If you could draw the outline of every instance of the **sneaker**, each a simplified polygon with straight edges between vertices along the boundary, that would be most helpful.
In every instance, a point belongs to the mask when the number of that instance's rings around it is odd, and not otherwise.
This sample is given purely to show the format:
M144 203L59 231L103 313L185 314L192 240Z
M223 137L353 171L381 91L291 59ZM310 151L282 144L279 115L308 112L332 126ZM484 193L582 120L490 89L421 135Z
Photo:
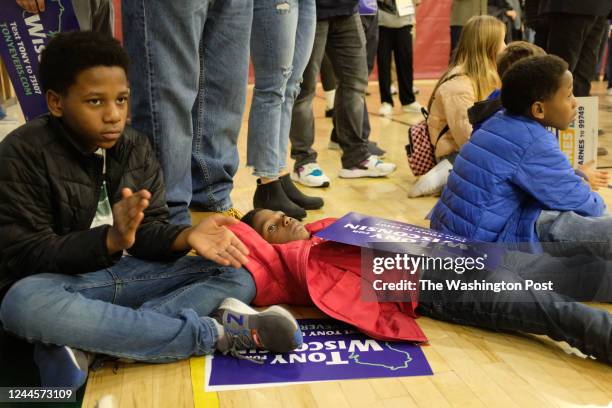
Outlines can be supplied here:
M379 110L379 115L381 116L388 117L392 116L393 112L393 106L390 104L386 102L383 102L380 107Z
M446 158L437 164L428 172L420 177L418 181L413 186L409 192L407 197L415 198L415 197L435 195L441 192L448 180L449 174L452 169L452 165Z
M88 374L88 368L93 358L91 354L66 346L45 345L41 343L36 343L34 350L34 359L39 369L41 382L41 386L46 387L68 387L76 389L80 388L86 382Z
M422 105L418 102L416 101L412 103L407 105L403 105L402 107L402 111L408 113L421 113Z
M392 163L386 163L380 160L377 156L372 155L358 165L359 166L348 169L342 168L339 173L339 177L344 178L352 178L375 177L383 177L391 173L396 169L396 165Z
M330 179L323 173L321 169L317 163L309 163L305 165L300 167L296 171L292 172L291 177L292 180L301 184L305 186L312 187L328 187L330 184Z
M398 94L398 90L396 86L392 84L390 87L390 93L391 95L395 95Z
M224 328L224 334L217 344L217 348L225 354L229 353L238 358L245 358L238 352L242 350L259 349L280 353L290 352L301 346L303 341L302 334L299 325L293 316L286 310L279 306L272 306L261 312L258 312L236 298L226 298L221 304L214 316Z

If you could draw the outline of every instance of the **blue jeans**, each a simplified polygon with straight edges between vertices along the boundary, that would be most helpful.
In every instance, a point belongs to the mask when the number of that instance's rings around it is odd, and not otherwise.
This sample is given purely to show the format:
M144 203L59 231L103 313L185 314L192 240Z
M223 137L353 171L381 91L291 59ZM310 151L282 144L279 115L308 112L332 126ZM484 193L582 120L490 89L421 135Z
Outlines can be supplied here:
M587 217L579 215L572 211L542 211L536 223L536 232L544 250L551 254L559 256L570 256L584 254L600 257L607 259L612 259L612 216L607 215L600 217Z
M125 46L132 60L129 76L132 96L132 126L148 135L161 163L167 188L166 197L170 210L171 222L179 224L190 223L189 204L212 211L224 211L232 207L230 196L239 161L236 145L245 104L248 75L249 42L254 0L188 0L174 1L152 0L130 0L122 2Z
M0 320L5 330L33 342L70 346L87 351L152 363L168 362L213 352L218 336L214 321L209 316L225 297L235 297L249 304L255 294L255 286L251 276L246 270L223 267L198 257L183 257L173 263L157 263L126 256L111 268L79 275L39 274L27 277L15 283L5 296L0 309Z
M253 62L255 77L255 83L249 119L247 154L247 166L253 167L255 176L261 177L274 178L286 167L286 162L292 110L295 99L299 93L303 73L312 51L316 24L315 0L257 0L254 5L253 24L251 39L251 57Z
M592 308L577 301L582 300L612 301L612 262L585 255L568 258L555 257L548 254L535 255L518 252L509 252L494 270L472 271L459 275L451 270L425 271L421 278L433 281L446 288L446 280L460 280L466 283L483 280L493 283L519 283L526 287L526 280L543 283L553 281L553 290L503 290L497 293L493 291L455 290L421 290L417 313L437 319L463 325L469 325L498 331L523 332L548 336L557 341L564 341L588 355L593 355L605 362L612 364L612 315L605 310Z

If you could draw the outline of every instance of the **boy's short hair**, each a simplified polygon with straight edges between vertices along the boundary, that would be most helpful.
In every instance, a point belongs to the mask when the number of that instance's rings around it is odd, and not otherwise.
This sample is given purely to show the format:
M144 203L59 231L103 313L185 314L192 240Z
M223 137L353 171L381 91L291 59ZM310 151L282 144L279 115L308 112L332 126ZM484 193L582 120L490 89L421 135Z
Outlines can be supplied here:
M64 94L75 81L78 74L87 69L97 66L117 66L123 68L127 77L129 62L129 57L118 41L112 37L98 32L84 31L58 33L48 44L42 53L39 73L42 86L45 92L51 90Z
M568 64L562 59L553 55L544 55L525 58L513 64L504 75L502 79L501 99L503 107L511 114L520 115L526 115L530 110L534 102L546 100L553 96L559 88L562 76L568 69Z
M532 56L543 56L547 54L542 48L534 44L524 41L513 41L501 52L497 58L497 70L500 78L502 78L505 73L511 65L520 60Z
M257 208L252 210L247 213L241 218L241 222L242 222L248 225L253 228L254 228L254 218L257 213L263 210L263 208Z

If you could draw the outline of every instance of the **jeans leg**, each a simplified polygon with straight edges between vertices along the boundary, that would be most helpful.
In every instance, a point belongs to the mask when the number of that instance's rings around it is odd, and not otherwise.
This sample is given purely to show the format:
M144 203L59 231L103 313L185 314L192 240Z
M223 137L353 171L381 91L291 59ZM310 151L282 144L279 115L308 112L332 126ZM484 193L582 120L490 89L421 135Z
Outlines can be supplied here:
M368 73L369 74L373 71L376 54L378 46L379 37L378 20L378 14L373 15L365 15L360 17L364 31L366 42L366 59L367 63Z
M339 143L343 151L342 160L342 168L352 168L368 158L367 141L362 138L365 95L367 84L367 67L365 43L365 37L358 13L348 17L335 18L330 21L330 27L327 51L333 66L338 83L335 100L334 112L335 126Z
M253 175L260 177L274 178L279 176L281 127L282 114L288 80L292 76L294 53L299 12L298 0L282 0L282 4L277 0L262 0L254 3L252 32L251 37L251 55L255 76L255 82L248 126L247 157L247 166L253 167Z
M316 6L314 0L299 0L299 13L297 25L294 51L292 64L293 70L287 84L284 101L282 107L279 138L279 170L286 169L286 163L293 108L300 91L303 75L312 53L316 27Z
M218 335L212 318L204 317L214 311L223 298L231 295L249 303L256 292L251 276L246 270L220 267L196 257L184 257L172 263L156 263L125 257L116 265L108 269L81 275L40 274L25 278L13 285L5 297L0 310L0 319L5 329L27 340L59 345L66 345L92 352L149 362L168 362L192 356L212 353Z
M313 100L316 90L317 78L323 57L325 53L329 25L329 21L317 21L314 41L311 55L303 74L303 80L300 92L293 106L289 136L291 143L291 158L295 160L294 167L295 170L306 164L316 162L317 155L316 151L312 148L314 141L314 117L312 107Z
M606 311L592 308L551 291L538 290L494 291L448 290L444 289L436 291L421 291L417 312L423 315L457 324L468 325L500 331L523 332L548 336L557 341L565 341L588 355L593 355L607 363L612 362L612 315ZM475 281L500 282L525 285L524 279L515 272L501 264L493 271L473 271L460 276L451 271L428 271L423 274L423 278L439 283L446 287L446 279L459 279L469 282Z
M584 254L564 257L557 257L546 253L540 254L530 254L522 252L509 252L504 255L503 265L512 271L516 271L523 278L542 283L552 282L554 290L558 294L568 296L577 301L612 302L612 261Z
M320 71L320 75L322 86L324 91L331 91L336 89L337 84L335 76L333 72L333 68L329 59L329 57L325 53L321 66Z
M193 196L192 201L195 205L214 211L225 211L232 207L230 195L233 185L233 179L239 164L237 141L246 100L246 91L248 75L249 44L253 14L253 0L225 0L211 2L211 4L203 31L199 54L201 66L198 97L192 112L194 127L191 164Z
M565 257L582 254L608 259L612 258L612 216L592 217L581 216L572 211L561 212L557 211L542 211L536 223L536 231L545 251L557 256Z
M166 197L172 222L178 224L190 223L188 208L192 195L192 185L189 161L192 151L193 126L190 114L196 100L199 81L200 62L198 57L201 34L207 17L208 1L187 0L180 2L168 2L160 0L131 0L122 2L124 32L130 32L125 38L125 47L133 62L129 74L132 93L131 104L132 126L148 136L162 166L166 187Z

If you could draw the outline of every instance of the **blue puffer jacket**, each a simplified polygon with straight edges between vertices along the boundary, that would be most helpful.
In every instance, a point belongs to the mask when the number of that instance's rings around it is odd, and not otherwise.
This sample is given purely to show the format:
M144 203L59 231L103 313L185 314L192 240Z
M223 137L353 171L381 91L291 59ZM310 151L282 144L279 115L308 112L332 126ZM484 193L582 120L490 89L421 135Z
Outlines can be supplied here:
M461 149L442 195L432 212L431 227L439 231L461 235L478 241L526 244L527 249L537 253L540 249L535 228L536 221L542 210L574 211L582 216L601 216L606 208L601 196L591 191L588 185L575 173L566 157L560 150L555 136L538 123L526 117L509 115L503 110L486 120Z

